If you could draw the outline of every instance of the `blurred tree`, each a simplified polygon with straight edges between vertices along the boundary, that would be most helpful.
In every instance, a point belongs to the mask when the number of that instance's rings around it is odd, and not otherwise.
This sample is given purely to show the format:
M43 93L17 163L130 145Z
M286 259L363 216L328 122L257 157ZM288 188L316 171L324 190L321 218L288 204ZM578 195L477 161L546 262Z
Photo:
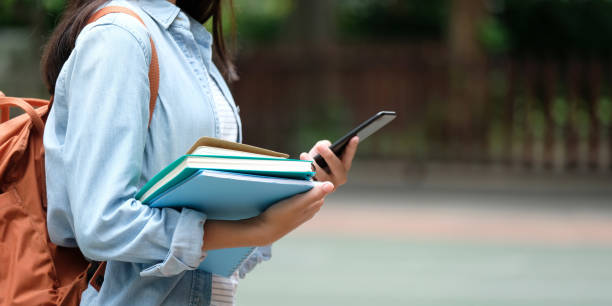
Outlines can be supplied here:
M447 108L448 128L451 150L455 156L451 157L460 159L477 156L479 152L485 152L484 143L486 130L484 126L479 126L487 122L482 118L486 99L486 79L485 70L487 58L483 47L479 40L481 26L488 16L484 0L452 0L448 33L451 86L451 93L449 97L449 107Z
M287 21L288 29L286 33L288 41L305 46L320 47L327 45L333 41L335 34L334 9L337 3L326 0L293 0L294 4L292 12Z

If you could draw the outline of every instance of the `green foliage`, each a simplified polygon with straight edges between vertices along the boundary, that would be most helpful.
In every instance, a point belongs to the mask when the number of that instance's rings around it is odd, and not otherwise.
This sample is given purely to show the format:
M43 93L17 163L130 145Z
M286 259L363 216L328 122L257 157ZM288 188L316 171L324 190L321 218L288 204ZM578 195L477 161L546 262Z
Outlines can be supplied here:
M612 0L527 0L523 1L503 0L487 1L493 3L490 18L485 19L480 29L479 38L485 49L493 55L509 51L516 54L540 54L564 56L570 54L606 54L612 50L612 6ZM418 39L443 40L448 24L450 0L338 0L333 2L338 32L343 39L394 40L411 40ZM240 40L248 42L269 42L278 39L282 33L294 7L294 1L282 0L235 0L237 26ZM51 28L64 8L67 0L0 0L0 25L27 25L40 16L46 16L47 20L41 23Z
M508 35L504 26L499 20L495 18L489 17L484 21L480 27L479 35L479 39L485 50L492 54L499 54L504 52L508 50L509 46Z
M282 31L283 24L291 12L293 2L284 0L260 0L256 1L242 0L234 0L235 15L234 14L239 41L243 43L264 43L273 41L277 39ZM223 13L223 25L225 29L229 29L231 25L231 12L226 9ZM211 31L211 20L204 25ZM225 31L224 34L229 35L230 31Z
M504 136L507 128L502 122L498 120L493 120L495 121L491 121L491 124L488 130L487 140L489 153L493 158L499 158L503 156L505 152L504 151L505 147L504 144Z
M12 9L16 1L17 0L1 0L0 3L0 14L4 15L8 15Z
M612 0L541 0L519 1L506 0L500 12L496 15L508 34L513 53L524 54L539 54L565 56L572 54L603 54L612 50Z
M609 126L612 121L612 100L608 97L604 97L599 100L599 101L596 112L597 112L597 116L600 123L605 126Z
M248 42L269 42L277 39L282 31L282 27L286 19L290 14L293 7L292 1L278 0L261 0L257 1L242 0L235 1L236 9L236 21L240 38Z
M16 18L17 12L15 12L15 8L17 1L18 0L0 0L0 25L6 25L19 24L19 23Z
M551 111L553 120L555 124L562 127L566 125L568 121L569 113L569 106L567 100L563 97L557 97L553 102Z
M332 7L335 11L336 24L341 39L367 39L382 40L386 39L399 40L414 38L421 39L443 39L448 19L448 0L412 1L382 0L340 0L333 3ZM285 0L265 0L259 1L235 0L237 27L240 41L248 43L264 43L278 40L283 33L294 8L294 2Z
M67 0L42 0L42 5L44 9L48 12L56 13L60 13L64 8L66 1Z
M543 139L546 131L546 118L544 112L539 109L535 108L529 110L528 115L528 120L530 129L536 139Z
M342 37L353 39L358 38L381 39L439 39L443 38L447 25L449 5L449 0L408 1L388 0L340 0L338 4L337 11L339 32Z
M574 114L574 119L576 128L578 135L581 139L585 139L589 136L590 128L590 123L591 119L589 114L586 110L582 108L577 110Z
M63 10L66 2L66 0L0 0L0 26L42 26L49 29L53 28L57 18Z

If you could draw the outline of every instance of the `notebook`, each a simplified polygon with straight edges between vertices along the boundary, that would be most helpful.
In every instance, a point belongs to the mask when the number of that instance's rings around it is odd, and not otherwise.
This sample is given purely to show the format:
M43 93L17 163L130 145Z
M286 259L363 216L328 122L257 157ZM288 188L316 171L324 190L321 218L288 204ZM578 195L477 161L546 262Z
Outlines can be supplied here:
M307 180L311 178L314 174L312 170L312 163L308 161L288 159L268 158L236 156L200 155L184 155L176 160L161 171L148 182L143 187L134 197L146 204L170 187L192 175L199 170L205 169L210 170L219 170L251 174Z
M151 199L148 203L151 207L188 207L205 213L208 219L219 220L236 220L249 218L258 215L271 205L281 200L309 190L316 184L309 180L272 177L212 170L198 170ZM244 247L242 248L231 248L208 251L207 256L198 268L215 274L228 277L237 270L244 261L253 251L255 247Z
M241 151L232 150L228 149L209 146L199 146L190 154L197 155L204 155L227 156L251 157L267 158L284 159L284 157L279 157L260 154Z
M186 154L200 154L195 152L203 148L214 148L223 149L228 152L245 153L249 153L271 157L288 158L289 155L282 153L254 146L219 139L210 137L202 137L197 140L187 152ZM232 155L231 153L226 155Z

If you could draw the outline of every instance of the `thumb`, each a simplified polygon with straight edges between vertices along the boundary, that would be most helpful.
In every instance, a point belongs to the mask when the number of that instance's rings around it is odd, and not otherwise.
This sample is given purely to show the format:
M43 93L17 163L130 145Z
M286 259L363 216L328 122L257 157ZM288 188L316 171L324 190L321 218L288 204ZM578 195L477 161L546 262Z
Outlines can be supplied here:
M334 190L334 186L333 183L329 182L316 182L314 188L309 192L308 193L308 199L314 201L319 200L323 198Z

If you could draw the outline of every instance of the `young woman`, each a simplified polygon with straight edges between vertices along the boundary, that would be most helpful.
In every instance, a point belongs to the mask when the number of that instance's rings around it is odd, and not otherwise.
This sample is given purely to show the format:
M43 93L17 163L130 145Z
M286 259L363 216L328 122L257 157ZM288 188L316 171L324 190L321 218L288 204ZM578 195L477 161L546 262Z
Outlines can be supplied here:
M210 136L235 141L242 141L240 120L232 97L220 72L212 61L213 49L222 70L231 79L234 75L222 38L220 0L193 0L189 1L143 0L135 1L71 0L65 15L49 41L43 57L43 76L55 100L46 123L45 136L49 234L53 242L62 246L79 247L85 256L93 260L107 262L104 282L99 291L90 286L82 295L82 305L187 305L234 304L236 276L227 279L196 270L208 250L245 246L266 246L279 239L312 217L322 207L325 196L344 183L357 147L357 139L352 140L341 161L328 148L330 142L320 141L307 153L302 153L301 159L311 159L314 154L320 153L331 167L330 175L317 167L316 179L323 182L308 192L277 203L257 217L239 221L222 221L206 220L206 215L189 209L178 210L151 208L133 198L138 189L162 168L183 154L200 136ZM149 42L149 34L155 44L159 59L160 85L155 107L149 127L149 83L148 72L152 49ZM97 9L108 5L129 7L143 19L146 28L135 18L125 14L110 14L87 26L87 20ZM239 271L242 276L258 262L269 257L269 249L263 247L257 251ZM213 19L213 36L201 25L209 18Z

